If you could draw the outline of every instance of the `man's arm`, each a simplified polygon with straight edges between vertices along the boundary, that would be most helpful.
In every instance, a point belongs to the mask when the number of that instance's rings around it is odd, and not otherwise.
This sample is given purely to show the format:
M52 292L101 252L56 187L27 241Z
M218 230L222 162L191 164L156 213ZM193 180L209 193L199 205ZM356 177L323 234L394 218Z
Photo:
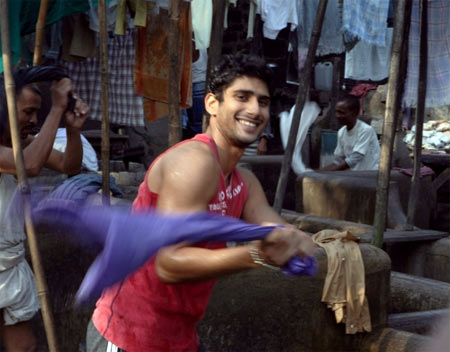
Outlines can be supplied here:
M189 155L188 144L176 148L184 149L166 155L160 160L161 176L162 183L159 185L158 210L172 212L181 212L206 211L208 203L215 193L219 182L219 167L209 150L203 150L203 154L197 152ZM158 275L163 282L172 283L200 280L218 277L232 273L257 267L260 265L254 263L249 253L250 245L237 247L212 250L202 248L192 247L185 243L167 247L160 250L157 255L155 266ZM260 253L263 258L271 258L270 264L281 266L295 254L299 253L299 236L291 229L276 229L268 237L266 249L260 249ZM274 213L267 209L267 221L277 222L280 218ZM267 255L262 251L269 251ZM199 148L198 144L195 148ZM199 146L203 148L207 146Z
M74 111L67 111L65 114L66 128L67 142L65 152L63 153L53 149L52 150L45 166L49 168L69 175L73 175L79 173L82 161L83 151L80 134L80 130L87 117L89 112L89 108L85 103L78 99L77 99Z
M200 143L191 142L180 146L164 155L154 167L153 172L158 172L157 182L152 182L152 176L149 177L149 184L152 191L158 193L158 200L157 209L162 212L175 213L189 213L208 210L208 203L215 193L219 184L219 166L207 146ZM164 247L157 254L155 266L157 274L163 282L172 283L201 280L215 277L259 266L252 261L247 247L238 247L212 250L196 247L190 247L187 243Z
M72 88L70 79L66 78L53 83L51 88L52 104L50 111L37 137L28 136L26 140L22 142L25 170L28 176L37 176L42 168L46 166L55 170L63 172L67 169L64 166L64 153L57 151L52 148L58 127L67 105L67 97ZM11 147L0 145L0 173L16 174L16 170L13 152ZM86 109L83 103L77 101L77 113L81 114L81 108ZM86 118L85 113L81 119L83 123ZM81 122L79 117L77 123ZM79 139L79 131L78 133L78 141Z

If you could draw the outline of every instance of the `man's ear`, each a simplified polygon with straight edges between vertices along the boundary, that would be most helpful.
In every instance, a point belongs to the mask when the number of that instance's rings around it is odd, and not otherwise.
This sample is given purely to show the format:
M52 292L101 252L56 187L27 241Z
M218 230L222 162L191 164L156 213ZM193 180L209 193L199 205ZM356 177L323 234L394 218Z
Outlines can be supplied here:
M204 101L205 105L205 110L212 116L216 115L217 113L219 102L215 95L213 93L209 92L205 97Z

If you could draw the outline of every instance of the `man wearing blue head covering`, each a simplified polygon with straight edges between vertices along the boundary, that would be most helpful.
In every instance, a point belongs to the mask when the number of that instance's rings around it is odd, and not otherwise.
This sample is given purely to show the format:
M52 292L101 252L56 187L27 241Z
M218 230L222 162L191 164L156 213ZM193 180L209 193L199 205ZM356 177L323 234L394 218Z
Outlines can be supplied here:
M28 176L36 176L45 167L71 175L78 174L82 159L82 144L80 138L80 129L87 117L89 109L87 105L73 96L71 80L60 69L52 67L35 67L17 70L13 73L15 82L18 124L24 158L25 169ZM36 341L29 321L39 309L39 304L33 274L24 257L25 253L24 242L26 238L23 218L9 215L7 211L16 188L16 171L12 147L3 77L0 77L0 328L4 345L7 351L35 351ZM38 88L31 83L40 81L53 81L50 90L52 103L51 108L38 136L34 137L32 133L37 123L37 113L41 107L41 94ZM67 133L67 146L65 154L52 149L57 130L63 118L65 122ZM72 108L68 105L72 99Z

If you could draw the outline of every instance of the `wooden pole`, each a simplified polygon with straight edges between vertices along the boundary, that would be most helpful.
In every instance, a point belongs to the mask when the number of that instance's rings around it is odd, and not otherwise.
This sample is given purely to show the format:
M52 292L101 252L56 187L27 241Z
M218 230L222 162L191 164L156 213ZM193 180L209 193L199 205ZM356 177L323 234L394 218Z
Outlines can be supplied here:
M386 218L392 153L395 134L396 118L398 114L402 93L398 88L402 69L400 65L402 61L403 47L403 42L408 39L408 34L405 29L406 4L410 0L398 0L396 7L393 40L390 64L390 70L387 95L385 115L381 145L376 199L374 221L374 232L372 240L372 244L381 248L383 241L383 237L386 224Z
M210 46L208 52L208 56L206 84L206 89L208 89L211 71L218 63L220 59L222 52L223 41L224 23L225 11L227 2L222 0L213 0L213 9L212 28L210 42ZM209 125L209 115L205 112L203 116L203 131L206 131Z
M40 5L39 13L37 23L35 29L36 33L35 34L35 47L33 57L33 66L38 66L41 62L43 42L44 41L45 27L47 13L48 5L48 0L41 0Z
M172 146L181 141L181 125L180 102L180 75L179 44L179 33L180 11L180 0L171 0L170 3L169 14L170 18L169 25L168 43L169 57L169 90L168 94L169 100L169 146Z
M54 330L53 315L49 301L47 284L45 278L44 271L38 245L36 233L31 218L31 209L29 201L29 196L30 192L27 180L17 118L17 112L15 88L15 84L12 72L9 33L8 0L1 0L1 26L2 58L3 62L5 87L12 144L19 189L23 196L25 225L35 278L38 296L41 304L41 310L47 339L49 350L52 352L58 351L56 335Z
M416 114L416 130L415 139L413 176L412 178L411 189L409 197L407 219L407 224L409 229L413 229L417 199L419 194L420 180L420 172L421 158L423 126L425 111L426 88L427 82L427 65L428 51L427 30L428 20L427 15L428 11L427 6L427 0L420 0L420 40L419 73L418 90Z
M320 0L318 7L312 32L304 69L300 72L299 87L297 94L293 120L291 124L288 140L278 182L274 202L274 208L277 212L281 211L287 185L288 175L290 170L293 153L295 147L298 130L300 123L301 114L303 110L308 90L310 85L311 75L313 67L315 55L320 37L323 22L328 0Z
M99 49L101 76L101 85L102 89L101 94L101 101L102 121L101 125L102 137L101 151L102 155L102 185L103 205L109 205L110 201L110 182L109 178L110 174L110 147L109 124L109 114L108 110L109 102L109 87L108 64L107 24L106 19L106 7L105 0L98 0L98 9L100 36L100 51Z

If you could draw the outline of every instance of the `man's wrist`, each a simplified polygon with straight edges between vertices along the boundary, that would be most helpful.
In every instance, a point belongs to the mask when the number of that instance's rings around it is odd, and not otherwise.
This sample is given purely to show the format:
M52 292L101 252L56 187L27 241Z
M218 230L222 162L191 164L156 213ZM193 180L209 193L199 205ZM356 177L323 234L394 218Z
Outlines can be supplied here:
M275 266L268 264L260 254L260 250L256 244L251 244L249 248L249 253L252 260L255 264L269 268L273 270L279 270L279 268Z

